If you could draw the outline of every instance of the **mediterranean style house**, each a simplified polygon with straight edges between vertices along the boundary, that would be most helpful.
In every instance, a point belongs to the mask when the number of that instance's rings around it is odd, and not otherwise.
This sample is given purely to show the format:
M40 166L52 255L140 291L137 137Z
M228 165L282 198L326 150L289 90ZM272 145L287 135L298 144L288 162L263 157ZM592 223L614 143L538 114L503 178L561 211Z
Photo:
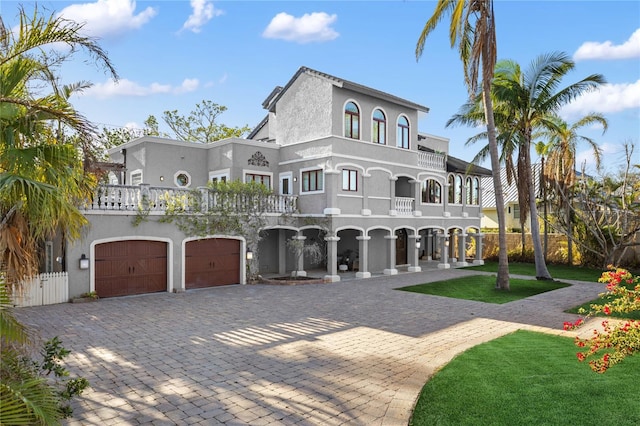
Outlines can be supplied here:
M425 106L302 66L284 87L276 87L262 103L268 114L246 138L231 138L207 145L153 137L141 137L109 151L111 161L118 165L109 185L102 185L83 211L89 222L84 238L66 249L71 296L94 290L103 297L246 283L250 263L252 274L294 275L321 274L325 281L339 281L342 270L355 271L357 277L368 278L373 273L393 275L400 270L421 271L420 263L430 261L440 269L482 262L481 205L481 178L492 172L449 156L447 139L418 132L418 119L430 111ZM215 194L205 186L211 181L258 181L273 191L264 204L265 224L258 237L243 235L187 235L171 223L160 223L169 199L199 190L207 203L215 203ZM289 249L288 240L321 247L324 257L315 263ZM146 207L147 220L136 221L142 204Z

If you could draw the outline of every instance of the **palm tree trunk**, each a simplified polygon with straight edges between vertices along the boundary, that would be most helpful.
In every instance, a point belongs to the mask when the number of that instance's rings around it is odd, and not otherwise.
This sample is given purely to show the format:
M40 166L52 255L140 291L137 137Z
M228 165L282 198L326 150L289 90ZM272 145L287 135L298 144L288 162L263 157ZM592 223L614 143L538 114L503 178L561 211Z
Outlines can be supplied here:
M529 207L532 241L534 252L534 257L536 272L536 278L539 280L551 280L552 278L547 268L540 238L540 231L536 201L536 195L533 179L530 150L530 139L528 139L523 147L524 153L526 184L529 190Z
M503 290L510 290L509 279L508 256L506 233L506 221L504 207L504 199L499 171L500 165L492 102L490 94L491 92L491 80L484 71L483 74L483 100L487 125L487 130L492 171L494 171L493 178L498 224L499 253L498 254L498 269L496 283L496 288Z

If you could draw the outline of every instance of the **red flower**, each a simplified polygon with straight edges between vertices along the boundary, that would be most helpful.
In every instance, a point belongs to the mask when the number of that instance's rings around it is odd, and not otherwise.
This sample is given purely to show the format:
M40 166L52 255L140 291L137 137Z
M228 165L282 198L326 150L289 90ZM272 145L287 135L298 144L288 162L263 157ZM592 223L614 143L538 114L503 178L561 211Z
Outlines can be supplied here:
M606 315L610 315L611 314L611 310L609 306L607 305L605 305L603 309L603 311Z
M585 355L583 353L579 352L577 354L578 359L580 362L584 361L585 357Z

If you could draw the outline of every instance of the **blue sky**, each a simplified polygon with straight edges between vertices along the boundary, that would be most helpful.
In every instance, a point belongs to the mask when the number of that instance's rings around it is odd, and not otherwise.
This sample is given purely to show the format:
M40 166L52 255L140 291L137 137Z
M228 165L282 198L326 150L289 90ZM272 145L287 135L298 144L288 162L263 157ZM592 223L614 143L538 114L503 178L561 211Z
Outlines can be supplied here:
M42 9L85 23L84 31L97 38L117 68L121 79L116 85L102 72L78 60L63 69L63 84L86 79L95 85L81 95L72 97L74 106L99 126L140 126L150 113L160 119L164 110L175 110L187 115L199 101L206 99L227 107L219 121L231 126L255 125L267 114L260 105L275 86L285 84L302 65L390 93L429 107L431 112L419 123L419 131L450 138L450 154L470 161L480 147L466 147L464 142L478 130L467 128L445 128L445 123L468 98L456 49L449 47L446 22L429 37L422 58L417 62L414 54L417 38L435 6L435 1L144 1L140 0L58 1L38 1ZM601 112L609 121L609 131L602 136L602 129L583 129L582 134L594 138L602 148L607 170L620 168L622 142L631 141L638 144L634 162L640 162L640 1L538 1L495 0L495 7L499 59L513 59L525 68L539 55L557 51L566 52L576 60L575 70L564 80L566 86L593 73L603 74L609 83L602 90L579 99L562 112L570 123L588 112ZM2 0L0 12L7 23L14 23L19 2ZM591 164L592 156L581 145L579 158Z

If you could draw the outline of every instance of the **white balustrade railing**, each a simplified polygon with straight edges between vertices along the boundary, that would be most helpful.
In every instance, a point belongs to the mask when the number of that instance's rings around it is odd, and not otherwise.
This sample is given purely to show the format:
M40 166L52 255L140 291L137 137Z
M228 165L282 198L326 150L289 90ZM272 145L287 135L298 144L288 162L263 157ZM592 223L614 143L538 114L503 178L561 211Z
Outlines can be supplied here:
M414 199L406 197L395 197L395 209L398 215L412 215L414 210L413 205L414 207Z
M442 154L422 151L418 151L418 166L424 168L434 170L445 170L446 166L446 157Z
M196 191L177 188L151 187L144 184L135 186L113 185L100 185L91 201L84 207L89 210L137 211L142 210L165 212L169 207L186 212L213 210L220 207L229 208L239 212L250 210L255 210L267 213L294 213L297 208L297 197L293 196L273 195L250 197L252 196L222 194L208 188L200 188ZM199 209L194 207L199 205Z

